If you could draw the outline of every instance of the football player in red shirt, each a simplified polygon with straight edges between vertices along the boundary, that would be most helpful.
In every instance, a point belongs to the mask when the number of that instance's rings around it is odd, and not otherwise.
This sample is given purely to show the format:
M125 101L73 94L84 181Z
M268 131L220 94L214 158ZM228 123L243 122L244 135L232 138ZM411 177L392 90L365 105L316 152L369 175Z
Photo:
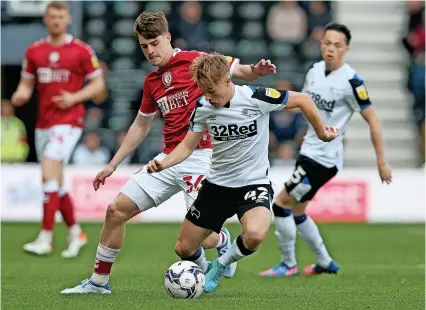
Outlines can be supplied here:
M111 161L96 177L93 182L95 190L99 188L125 158L137 148L147 135L155 113L159 108L164 118L164 131L165 149L155 158L162 159L182 141L187 132L191 115L195 108L196 101L202 94L192 79L189 68L193 60L201 54L197 51L182 51L171 46L171 39L166 18L162 12L144 12L136 20L134 27L134 34L138 38L142 51L149 62L159 68L147 75L143 87L143 97L139 112L122 145ZM96 263L92 277L83 281L75 287L63 290L63 294L88 293L112 293L108 282L112 265L122 246L126 222L137 214L158 206L182 190L189 208L195 199L209 165L212 152L211 150L210 137L206 131L203 138L192 155L181 164L159 173L148 174L145 167L130 178L116 198L108 207L96 254ZM231 74L235 77L246 80L254 80L258 77L277 72L275 66L268 61L262 60L257 65L238 65L239 60L229 56ZM229 232L223 228L220 234L214 233L203 244L203 248L217 248L219 255L223 254L232 243ZM235 271L235 264L224 276L231 277ZM179 253L185 252L185 248L180 248Z
M26 103L31 97L36 86L38 94L38 113L35 134L35 140L37 155L42 167L42 176L44 195L42 228L36 240L24 245L24 250L37 255L44 255L52 252L52 238L55 221L55 214L59 209L69 229L68 248L60 254L65 258L77 257L81 247L87 243L87 237L76 222L72 200L63 183L63 168L68 162L75 146L81 136L84 118L84 107L83 102L102 93L105 87L99 63L94 52L91 47L67 34L67 28L71 21L68 4L61 1L55 1L48 4L43 21L49 32L49 36L30 45L26 52L19 85L11 100L15 106L20 106ZM83 87L85 79L89 80L87 85Z

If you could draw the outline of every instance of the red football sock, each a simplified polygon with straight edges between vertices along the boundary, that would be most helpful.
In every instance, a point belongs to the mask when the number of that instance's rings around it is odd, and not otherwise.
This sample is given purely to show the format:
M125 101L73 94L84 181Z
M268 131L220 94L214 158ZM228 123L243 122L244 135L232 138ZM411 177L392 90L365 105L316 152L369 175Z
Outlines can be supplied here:
M52 231L53 231L54 226L55 222L55 216L56 212L59 208L60 202L59 196L57 191L55 192L46 192L44 193L43 214L43 219L42 226L43 230Z
M76 222L74 212L74 207L73 202L69 194L65 193L64 195L60 197L60 205L59 209L66 224L68 228L76 224Z

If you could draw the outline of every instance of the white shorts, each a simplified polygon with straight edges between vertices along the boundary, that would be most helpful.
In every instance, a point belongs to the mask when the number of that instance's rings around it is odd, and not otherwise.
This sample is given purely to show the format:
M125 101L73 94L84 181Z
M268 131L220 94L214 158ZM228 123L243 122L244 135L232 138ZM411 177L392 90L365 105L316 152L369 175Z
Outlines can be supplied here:
M156 207L167 200L180 191L184 192L185 201L188 209L191 207L197 196L201 186L201 182L204 178L209 168L212 153L211 149L200 149L194 151L185 161L175 166L157 173L148 174L145 166L141 170L134 174L128 182L124 186L120 191L136 203L141 212L145 211L153 207ZM168 155L161 153L154 158L163 160ZM149 204L145 198L146 194L150 197L153 203Z
M82 134L82 128L76 127L69 125L57 125L47 129L35 129L35 144L38 161L41 162L45 157L62 162L66 165L69 161L73 151Z

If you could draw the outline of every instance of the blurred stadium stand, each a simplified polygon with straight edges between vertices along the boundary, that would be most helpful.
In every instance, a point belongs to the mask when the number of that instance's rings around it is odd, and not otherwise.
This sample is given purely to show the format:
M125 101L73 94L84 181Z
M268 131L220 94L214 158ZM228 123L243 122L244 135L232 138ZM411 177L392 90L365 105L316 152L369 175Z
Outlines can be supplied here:
M406 20L405 1L383 2L356 2L296 1L294 6L280 2L200 2L199 7L191 6L183 7L186 12L182 12L183 2L155 2L88 1L72 3L73 26L71 32L91 45L108 71L107 78L110 96L101 113L88 113L96 118L87 121L87 132L97 127L103 145L113 153L119 145L118 137L133 121L141 99L141 88L144 78L153 68L145 59L132 32L133 22L140 12L147 9L163 11L167 15L175 46L193 47L195 43L188 38L188 29L193 29L191 36L207 33L209 40L196 49L213 50L241 58L241 63L254 63L263 58L269 58L277 65L278 71L276 75L266 77L253 83L274 86L286 80L297 90L301 89L306 70L314 62L320 59L319 40L322 34L322 29L331 19L347 24L353 32L353 42L347 60L366 81L373 103L377 107L379 117L383 122L385 146L390 163L394 166L415 166L417 162L416 137L410 106L412 100L405 88L406 67L409 60L402 46L398 45ZM6 58L2 57L2 94L9 98L19 79L19 66L26 47L32 42L44 35L39 17L11 17L2 1L2 53ZM346 162L347 166L375 165L375 156L369 138L368 128L357 114L350 126L346 139ZM161 150L162 117L157 117L148 137L133 156L130 162L145 162ZM297 36L292 38L293 33L285 33L288 39L275 37L272 27L274 15L282 13L295 24ZM26 124L31 142L34 125L33 115L35 102L33 98L32 106L18 109L17 114ZM18 29L27 33L12 53L9 42ZM36 161L32 141L29 161ZM286 27L278 22L284 19L277 18L275 27ZM92 104L88 103L89 108L98 109ZM277 156L272 149L272 157Z

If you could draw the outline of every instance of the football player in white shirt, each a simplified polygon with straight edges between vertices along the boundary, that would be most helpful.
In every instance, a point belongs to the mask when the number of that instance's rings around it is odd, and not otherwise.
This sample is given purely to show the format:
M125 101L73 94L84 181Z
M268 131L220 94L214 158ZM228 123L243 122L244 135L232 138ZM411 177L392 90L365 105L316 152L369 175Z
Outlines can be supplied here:
M324 122L329 126L337 127L341 134L332 142L325 144L316 137L310 126L303 142L293 175L285 184L285 188L281 191L273 205L276 225L276 234L282 255L282 261L276 266L261 272L260 276L291 276L299 274L295 254L296 230L300 234L310 248L316 255L316 264L306 267L303 272L306 276L324 273L338 273L339 267L330 256L325 246L317 226L305 212L309 202L320 188L337 174L343 165L343 139L346 127L354 112L360 112L370 128L371 140L375 150L379 175L382 181L389 184L392 180L392 174L390 166L385 161L380 123L372 106L364 82L344 60L345 55L349 49L351 34L346 26L339 24L331 24L326 27L325 32L321 45L323 61L314 64L306 74L303 92L308 93L312 98L319 109Z
M205 292L211 292L216 288L227 266L255 252L269 230L271 219L271 202L273 194L268 175L269 112L286 108L300 108L322 141L330 141L337 137L339 131L325 126L317 109L309 95L295 92L280 91L270 88L243 86L237 86L232 83L229 73L229 64L224 56L214 53L202 55L195 59L191 67L193 78L204 95L197 102L197 106L191 117L190 129L185 138L168 156L161 160L155 159L149 162L147 169L149 173L156 173L183 162L195 149L207 127L212 139L213 151L211 164L198 196L186 215L175 249L182 260L190 260L199 265L202 270L207 270L206 277ZM204 239L214 231L219 232L224 222L237 213L243 232L225 253L209 265L204 255L201 245Z

